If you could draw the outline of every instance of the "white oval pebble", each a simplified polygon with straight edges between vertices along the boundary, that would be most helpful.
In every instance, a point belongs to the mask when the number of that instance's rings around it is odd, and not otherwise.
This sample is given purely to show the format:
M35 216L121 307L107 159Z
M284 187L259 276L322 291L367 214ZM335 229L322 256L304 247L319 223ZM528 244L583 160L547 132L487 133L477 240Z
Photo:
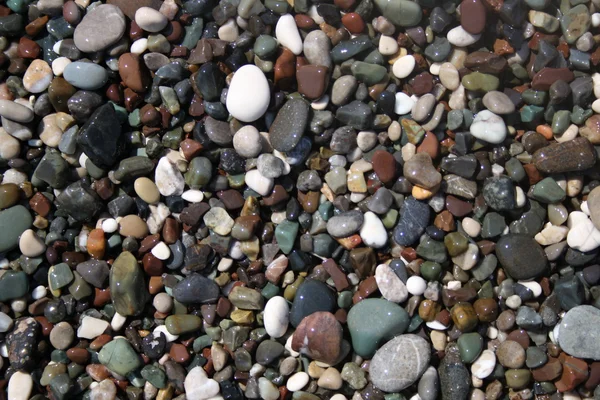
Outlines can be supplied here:
M470 133L477 138L493 144L498 144L503 142L507 135L506 124L502 118L488 110L481 110L475 117L470 127Z
M233 147L239 155L245 158L252 158L256 157L261 153L262 147L259 131L253 125L245 125L236 132L233 137Z
M388 241L388 236L385 227L379 218L375 213L369 211L364 214L364 219L363 224L359 232L361 238L366 245L373 248L380 248L385 246Z
M30 374L18 371L11 375L8 385L7 396L9 400L26 400L30 397L33 387L33 380Z
M170 257L171 253L170 248L162 241L156 245L152 248L151 253L157 258L161 260L166 260Z
M115 312L111 321L111 329L116 332L120 331L124 325L127 319L128 318L122 315L117 312Z
M42 285L38 285L32 292L32 297L34 300L38 300L46 296L47 294L47 289Z
M158 11L150 7L140 7L135 13L135 21L137 25L145 31L154 33L163 30L167 26L168 22L167 17Z
M156 295L153 300L153 305L158 312L163 313L167 313L171 311L173 304L173 300L171 296L164 292L161 292Z
M383 55L390 55L395 54L398 50L398 43L396 39L390 36L381 35L379 42L378 51Z
M203 200L204 196L203 192L199 190L191 189L184 192L183 191L182 198L186 201L187 201L191 203L195 203L200 202Z
M496 365L496 358L495 353L491 350L486 349L482 351L480 355L471 366L471 372L476 378L480 379L484 379L488 377L493 372Z
M472 34L468 32L460 25L450 30L447 35L447 39L452 45L460 47L466 47L471 45L478 41L482 34Z
M116 220L113 218L106 218L102 223L102 230L106 233L111 233L116 232L118 228L118 224Z
M264 177L258 170L254 169L246 172L245 177L245 182L249 188L260 194L262 196L267 196L270 194L274 184L274 179Z
M52 61L52 70L54 75L58 76L62 76L63 73L66 67L72 62L69 58L65 57L58 57Z
M289 306L286 299L277 295L267 301L264 311L264 326L267 333L273 338L280 338L286 333L289 323Z
M292 392L298 391L308 384L309 380L309 376L306 372L300 371L288 378L286 385L287 389Z
M12 328L13 324L13 320L10 316L3 312L0 312L0 333L3 333L8 331Z
M427 287L427 283L422 277L418 276L415 275L408 278L407 283L406 281L406 286L409 292L413 295L422 295L425 291Z
M19 242L19 248L22 254L28 257L36 257L44 253L46 246L43 240L31 229L28 229L22 233Z
M303 43L293 16L289 14L283 14L278 21L275 30L275 36L281 45L287 48L296 55L300 55L303 50Z
M410 113L416 101L403 92L398 92L395 96L395 101L394 112L399 115L404 115Z
M234 19L230 18L229 20L218 29L218 35L219 39L229 42L234 42L239 36L239 30L237 25Z
M130 48L130 52L134 54L140 55L144 53L148 48L148 39L146 38L142 38L133 42Z
M397 78L402 79L407 77L411 74L415 67L416 63L415 57L411 55L407 55L400 58L395 61L392 67L392 72Z
M230 114L235 118L243 122L251 122L256 120L262 116L266 111L268 107L270 99L270 91L268 82L264 74L258 67L249 64L241 67L235 72L228 90L226 101L226 107Z

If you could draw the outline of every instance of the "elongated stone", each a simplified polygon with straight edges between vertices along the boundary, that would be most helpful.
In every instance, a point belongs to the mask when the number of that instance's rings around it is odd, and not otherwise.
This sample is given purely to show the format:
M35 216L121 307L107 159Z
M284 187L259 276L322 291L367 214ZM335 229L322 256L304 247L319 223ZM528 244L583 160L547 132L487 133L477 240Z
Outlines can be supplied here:
M83 126L80 131L78 137L78 143L84 152L97 167L108 169L122 157L126 149L125 139L121 134L121 125L114 108L112 104L108 103L97 109Z
M17 205L0 212L0 227L3 227L2 234L0 234L0 253L2 253L13 249L17 247L19 238L23 232L31 227L33 220L29 211L24 207L20 205Z
M145 304L149 298L145 283L143 270L139 267L136 258L130 252L124 251L115 260L111 269L109 279L111 294L111 298L117 312L124 316L133 316L138 315L143 311Z
M309 106L307 102L301 99L291 99L285 103L278 113L269 130L269 136L271 144L276 150L284 152L290 151L298 144L304 133L308 119Z
M568 172L582 171L592 167L596 162L597 154L593 146L589 140L583 137L579 137L572 140L560 143L555 143L537 150L533 155L533 162L536 168L542 172L548 174L552 174Z
M381 11L390 21L396 25L404 27L409 27L417 25L421 21L422 15L422 10L418 3L405 0L375 0L375 3Z

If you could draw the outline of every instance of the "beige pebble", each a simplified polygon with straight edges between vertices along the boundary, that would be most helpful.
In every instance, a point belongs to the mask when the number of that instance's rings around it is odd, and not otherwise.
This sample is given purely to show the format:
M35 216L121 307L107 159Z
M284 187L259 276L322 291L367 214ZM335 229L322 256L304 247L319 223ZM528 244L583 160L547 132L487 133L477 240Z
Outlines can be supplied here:
M467 217L462 220L462 226L464 230L469 236L473 238L477 237L480 233L481 231L481 227L480 223L472 218L468 217Z
M148 204L155 204L159 202L160 198L160 194L156 185L153 181L146 177L140 177L135 180L134 185L134 189L137 195Z
M139 216L131 214L124 217L119 221L119 233L124 237L131 236L136 238L141 239L148 235L148 227L146 223Z
M430 336L434 349L438 351L442 351L445 349L446 345L446 334L443 332L435 330L431 332Z
M317 365L315 361L313 361L309 363L308 369L308 373L311 378L317 379L321 377L325 370L325 369Z
M451 62L447 62L440 65L439 76L440 80L443 86L452 91L456 90L460 84L460 77L457 69Z
M32 93L40 93L46 90L49 86L53 78L53 74L52 69L46 61L39 59L35 59L28 67L23 77L23 85L25 89Z
M19 242L19 247L22 254L28 257L36 257L44 253L46 246L43 240L31 229L28 229L22 233Z
M340 389L343 383L340 372L335 368L331 367L326 369L321 375L317 382L318 386L327 389L332 390L336 390Z
M18 157L20 150L20 145L19 141L7 133L4 128L0 128L0 159L9 160ZM6 182L6 175L4 180Z

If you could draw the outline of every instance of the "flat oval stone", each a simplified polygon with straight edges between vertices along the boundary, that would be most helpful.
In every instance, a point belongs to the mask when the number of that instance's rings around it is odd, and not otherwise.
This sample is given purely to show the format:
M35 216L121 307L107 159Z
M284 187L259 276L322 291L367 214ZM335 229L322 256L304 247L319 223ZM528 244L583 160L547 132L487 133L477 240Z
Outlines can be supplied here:
M319 311L334 312L336 305L336 298L331 288L324 283L313 279L308 279L298 287L290 313L290 322L294 327L298 326L304 317Z
M108 4L102 4L87 13L75 29L73 37L76 47L83 52L95 52L103 50L120 40L125 31L125 18L121 10L116 6Z
M0 235L0 254L16 248L19 242L19 238L22 233L31 227L33 220L29 211L24 207L20 205L17 205L0 212L0 227L3 227L2 235Z
M484 95L482 100L485 107L492 112L496 114L509 114L515 111L515 105L506 94L498 91L490 91Z
M394 240L399 244L403 246L409 246L415 243L424 232L429 223L431 211L430 207L426 203L418 201L418 200L411 196L405 200L400 211L401 217L399 222L394 231L393 236Z
M543 249L533 238L522 234L508 234L500 238L496 244L495 251L498 259L503 267L510 276L516 280L527 280L538 277L545 273L547 269L547 260Z
M410 322L410 318L407 312L400 306L384 299L366 299L361 301L352 307L349 312L347 322L352 340L353 350L359 355L366 358L370 357L374 354L381 343L405 332Z
M307 102L301 99L291 99L285 103L278 113L269 130L269 137L271 145L278 151L286 152L291 150L298 144L304 133L308 119L308 115L310 107Z
M257 67L253 65L245 65L236 71L232 79L227 93L226 106L230 114L237 119L244 122L251 122L256 120L262 116L267 110L270 100L270 91L268 82L263 72Z
M364 218L363 213L357 210L352 210L333 217L327 222L327 230L330 235L335 238L340 238L347 237L358 231L363 224Z
M108 74L105 68L97 64L86 62L71 62L65 69L63 73L63 78L72 85L78 88L86 90L95 90L100 88L105 85L108 79Z
M411 334L407 334L398 336L388 342L376 352L371 361L369 369L369 375L374 385L378 388L386 392L398 392L410 386L417 381L429 366L430 356L430 346L428 342L419 336Z
M109 277L111 298L116 311L123 316L133 316L138 315L143 311L145 304L149 298L149 294L146 289L146 284L144 278L144 273L132 253L125 251L120 254L115 260L110 271Z
M420 5L415 2L404 0L375 0L375 3L383 15L387 18L395 25L405 27L411 27L417 25L421 21L422 15L422 10Z
M472 34L478 34L482 33L486 25L486 8L481 0L462 0L460 7L461 14L460 17L460 23L464 30Z
M118 338L104 345L98 354L98 361L112 371L124 376L128 374L142 365L141 359L129 343L129 341L123 338Z
M33 110L25 106L10 100L0 100L0 116L18 122L23 123L27 123L32 121L34 117Z
M184 304L197 303L208 303L215 302L219 296L220 290L216 283L210 279L197 273L192 273L176 284L173 290L173 297L179 302Z
M546 174L552 174L568 172L583 171L595 165L597 157L597 154L591 142L587 139L583 137L578 137L572 140L560 143L555 143L537 150L533 155L533 163L538 170Z

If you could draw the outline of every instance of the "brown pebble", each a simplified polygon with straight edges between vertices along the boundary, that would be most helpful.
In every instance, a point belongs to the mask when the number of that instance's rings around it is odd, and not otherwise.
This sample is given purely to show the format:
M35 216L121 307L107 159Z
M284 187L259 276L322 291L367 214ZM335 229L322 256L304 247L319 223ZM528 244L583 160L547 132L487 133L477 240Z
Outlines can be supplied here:
M75 347L68 350L67 350L66 354L69 359L74 362L81 365L85 365L88 361L90 357L90 353L85 349L83 348L79 348Z
M140 57L132 53L125 53L119 57L119 75L127 87L137 92L145 92L150 84L151 82L150 75L144 63L140 59Z
M463 0L460 5L460 13L461 11L460 21L461 25L465 31L474 34L480 34L485 29L486 23L486 9L481 0Z
M300 67L296 73L296 77L298 84L298 91L307 98L311 100L319 99L325 92L328 86L329 75L328 72L328 68L324 66L314 65L307 65Z
M389 183L393 181L396 175L396 162L392 154L387 151L383 150L378 150L373 154L372 161L373 168L379 179L385 184Z
M275 63L274 70L274 82L276 86L283 90L289 89L293 85L295 81L296 67L296 58L294 54L288 48L283 48L280 54Z
M38 191L29 201L30 208L36 212L39 216L46 217L49 213L51 208L51 204L47 197Z
M77 25L81 20L82 16L82 12L78 5L74 1L70 0L63 5L63 18L71 25Z
M545 67L536 74L533 77L531 85L532 89L544 91L548 91L550 87L554 82L558 80L562 80L568 83L574 80L574 74L570 69L566 68L553 68Z
M588 367L586 361L562 353L559 359L562 363L562 374L560 380L555 383L556 387L559 392L565 392L573 390L578 385L586 380L588 376Z
M353 34L358 34L362 32L365 28L365 24L361 15L355 12L350 13L346 14L341 18L341 22L348 31Z

